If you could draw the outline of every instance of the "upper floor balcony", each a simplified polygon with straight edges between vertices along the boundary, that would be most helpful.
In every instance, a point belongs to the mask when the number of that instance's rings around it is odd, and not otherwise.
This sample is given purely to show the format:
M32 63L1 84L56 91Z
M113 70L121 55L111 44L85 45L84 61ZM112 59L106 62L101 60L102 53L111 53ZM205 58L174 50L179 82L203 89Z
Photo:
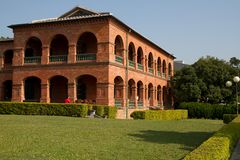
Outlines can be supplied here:
M140 71L141 72L145 72L146 74L155 76L159 78L168 79L172 72L172 67L171 63L166 63L165 59L161 59L160 57L156 57L156 54L150 53L144 53L142 47L135 48L133 41L129 43L128 47L124 46L123 40L120 36L116 36L114 44L112 43L103 43L97 42L97 39L93 33L88 32L84 32L79 38L75 44L73 43L69 44L69 40L64 35L60 34L55 35L48 44L43 45L41 40L36 37L31 37L25 42L27 42L25 46L20 47L14 51L13 50L4 52L2 58L2 63L1 68L11 68L13 62L15 66L29 65L38 65L65 64L74 63L78 64L86 62L90 63L103 62L112 62L119 65L126 66L132 70ZM107 53L112 46L110 45L114 45L114 56L108 56L113 53ZM128 48L128 53L127 51L125 48Z

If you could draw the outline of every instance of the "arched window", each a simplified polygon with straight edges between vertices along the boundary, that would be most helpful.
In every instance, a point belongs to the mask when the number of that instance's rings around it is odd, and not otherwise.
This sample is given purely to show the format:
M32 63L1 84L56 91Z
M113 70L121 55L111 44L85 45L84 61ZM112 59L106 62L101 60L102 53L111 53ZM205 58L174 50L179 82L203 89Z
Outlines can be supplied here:
M51 43L50 48L50 62L67 62L68 50L68 42L67 38L63 35L60 34L55 36L54 37Z

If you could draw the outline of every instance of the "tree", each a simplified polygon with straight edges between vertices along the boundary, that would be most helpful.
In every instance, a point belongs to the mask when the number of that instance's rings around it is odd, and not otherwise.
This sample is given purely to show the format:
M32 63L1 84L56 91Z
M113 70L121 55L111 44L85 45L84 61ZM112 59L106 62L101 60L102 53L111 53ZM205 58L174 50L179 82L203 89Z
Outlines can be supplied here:
M226 88L225 82L232 79L233 75L235 75L240 71L233 67L232 62L228 63L225 61L217 59L217 58L209 56L205 58L200 58L197 62L190 66L177 71L172 82L176 102L180 102L199 101L213 103L228 102L232 100L231 96L234 88ZM234 65L238 64L236 60L234 59Z
M235 58L237 57L232 57L229 62L230 62L231 66L235 67L240 68L240 59Z
M188 101L196 101L200 98L201 92L201 91L198 84L199 84L199 81L197 76L195 72L195 69L191 66L187 66L177 72L176 73L172 82L173 90L175 96L175 100L179 102Z

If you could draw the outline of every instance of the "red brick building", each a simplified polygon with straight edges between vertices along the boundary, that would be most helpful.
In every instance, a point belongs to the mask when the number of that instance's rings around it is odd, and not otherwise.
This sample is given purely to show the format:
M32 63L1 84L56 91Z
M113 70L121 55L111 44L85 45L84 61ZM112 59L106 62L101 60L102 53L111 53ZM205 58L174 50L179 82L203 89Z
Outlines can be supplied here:
M173 62L174 56L170 54L152 42L141 35L119 20L110 13L100 13L83 8L77 7L57 18L38 20L31 23L12 25L8 27L13 28L14 38L0 41L0 99L19 102L26 101L49 102L64 102L65 97L69 96L72 102L80 101L84 102L113 105L125 107L128 100L129 102L129 108L141 108L149 106L171 106L172 101L171 92L168 80L173 76Z

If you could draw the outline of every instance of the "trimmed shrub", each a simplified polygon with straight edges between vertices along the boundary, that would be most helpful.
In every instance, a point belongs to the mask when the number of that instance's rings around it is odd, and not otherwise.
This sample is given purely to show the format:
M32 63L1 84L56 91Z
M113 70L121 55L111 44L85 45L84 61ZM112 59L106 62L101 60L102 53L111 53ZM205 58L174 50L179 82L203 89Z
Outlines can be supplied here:
M0 114L7 114L28 115L46 115L65 116L69 116L86 117L88 114L89 109L93 109L93 106L88 104L69 104L49 103L39 103L23 102L25 103L17 102L0 102ZM111 108L111 109L105 109L107 110L106 114L104 108L110 108L109 106L101 106L95 105L98 114L101 114L101 116L105 116L105 114L109 117L114 118L116 117L116 113L117 111Z
M240 137L240 116L236 118L230 123L229 124L224 126L211 137L197 148L188 154L184 159L185 160L196 160L217 159L229 159L231 155L233 149L235 145Z
M145 111L135 111L131 113L130 117L132 117L134 119L145 119Z
M223 122L226 124L230 123L231 121L237 117L237 115L235 114L224 114L223 117Z
M95 105L94 107L93 105L93 110L97 111L96 112L96 116L97 115L101 117L104 117L104 106L100 105Z
M105 106L104 109L104 115L108 117L107 118L111 119L115 119L116 117L117 112L117 108L112 106Z
M187 119L188 117L188 111L186 110L147 110L145 111L134 111L130 116L134 119L139 119L156 120L172 120Z
M188 110L188 114L189 118L197 118L214 119L223 119L223 114L232 114L236 113L236 106L234 105L230 105L212 104L207 103L189 102L183 102L185 103L181 103L178 107L178 109L186 109Z

